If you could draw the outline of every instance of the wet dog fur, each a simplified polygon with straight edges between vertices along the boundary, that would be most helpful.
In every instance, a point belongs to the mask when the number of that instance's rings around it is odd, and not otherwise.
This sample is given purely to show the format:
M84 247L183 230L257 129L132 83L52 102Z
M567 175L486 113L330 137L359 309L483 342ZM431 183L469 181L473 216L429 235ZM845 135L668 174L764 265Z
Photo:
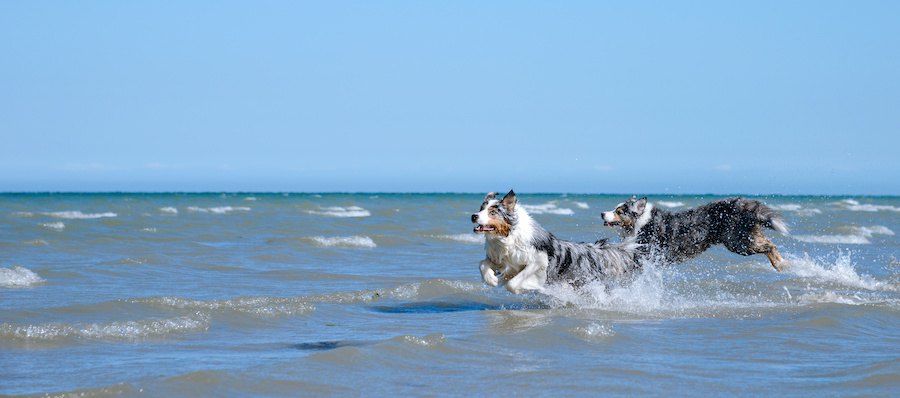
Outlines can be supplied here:
M510 292L517 294L532 290L542 290L548 283L565 282L577 287L601 278L623 274L638 267L636 260L638 246L632 239L616 245L603 240L592 243L579 243L559 239L539 225L518 203L516 194L512 190L500 200L494 191L486 195L479 211L470 217L475 226L473 232L485 235L486 258L480 263L480 271L484 282L491 286L505 285Z
M697 256L716 244L722 244L730 251L742 255L765 254L776 271L784 269L785 263L777 248L763 233L764 227L788 234L788 229L780 214L758 201L739 198L729 198L709 203L681 212L673 212L657 209L644 198L632 198L620 204L612 211L601 213L605 225L619 228L621 235L627 239L633 239L642 244L642 257L650 256L668 263L682 262Z

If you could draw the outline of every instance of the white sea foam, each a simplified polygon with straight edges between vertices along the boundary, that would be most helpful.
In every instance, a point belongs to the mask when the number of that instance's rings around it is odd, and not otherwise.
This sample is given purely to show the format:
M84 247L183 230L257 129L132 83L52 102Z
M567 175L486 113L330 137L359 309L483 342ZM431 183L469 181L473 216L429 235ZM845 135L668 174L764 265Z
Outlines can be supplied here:
M484 244L485 240L484 235L479 235L472 233L466 234L440 235L432 235L435 239L448 240L466 243L477 244Z
M583 202L573 202L573 204L577 207L581 209L589 209L589 205L587 203Z
M54 217L58 218L69 219L87 219L108 218L117 217L117 213L112 212L94 213L83 213L80 211L60 211L58 212L53 212L43 213L43 214Z
M315 310L314 305L300 297L243 297L219 300L193 300L176 297L159 297L136 300L134 302L170 308L206 311L230 311L259 316L281 316L306 314Z
M366 236L347 236L329 237L316 236L314 237L308 238L318 245L325 247L340 247L375 248L376 244L372 239Z
M52 222L50 223L44 223L39 225L42 226L42 227L59 231L63 230L65 228L65 224L62 222Z
M900 212L900 207L888 205L863 204L853 199L845 199L845 200L835 203L837 205L851 211L870 212L889 211Z
M146 338L161 337L173 334L206 331L210 325L209 318L200 314L196 315L161 319L150 319L134 321L121 321L102 323L70 324L55 323L36 325L18 325L6 323L0 324L0 336L14 338L29 341L50 341L62 339L117 340L137 340Z
M189 211L206 213L221 214L225 214L237 211L249 211L252 209L249 207L234 207L230 206L212 207L207 208L192 206L188 207Z
M29 217L33 217L35 215L31 212L14 212L10 214L15 217L25 217L25 218Z
M871 244L870 240L865 236L849 234L841 234L837 235L794 235L794 239L804 242L810 243L833 244Z
M556 203L556 201L552 201L547 203L536 205L532 205L518 204L530 214L543 214L566 215L573 215L574 213L572 209L566 208L559 208Z
M178 209L174 207L162 207L158 210L163 213L174 214L178 214Z
M806 216L806 217L822 213L821 209L815 208L806 208L799 204L790 203L786 204L769 204L768 206L776 210L788 212L794 212L801 216Z
M244 200L247 201L256 201L257 199L258 198L254 197L250 196L252 197L245 197Z
M681 207L685 206L685 202L675 201L657 201L656 203L662 207L671 208Z
M142 228L141 231L143 232L147 232L154 233L158 232L156 228L149 227L147 228Z
M867 237L871 237L874 235L880 235L893 236L896 234L892 230L884 226L880 226L876 225L877 226L864 227L866 226L855 226L849 227L853 234Z
M869 275L857 273L849 253L840 252L835 260L819 259L813 259L807 253L802 257L787 255L788 266L785 272L804 278L810 278L822 283L833 283L845 286L875 291L896 291L897 287L887 282L877 280Z
M576 327L573 331L576 335L585 340L590 341L604 340L616 334L610 325L593 322L585 326Z
M799 302L805 304L818 304L827 303L832 304L859 305L871 304L874 302L884 301L882 300L873 300L864 298L857 294L842 294L831 291L820 291L818 292L812 292L803 294L797 298Z
M18 266L10 268L0 268L0 287L9 288L15 288L30 287L46 281L32 271L24 267Z
M323 216L338 217L342 218L353 217L367 217L371 215L369 211L363 208L357 206L343 207L333 206L335 207L325 207L318 210L305 210L309 214Z
M871 244L870 238L876 235L880 235L893 236L895 232L884 226L875 225L877 226L842 226L835 229L846 233L845 234L823 235L803 235L795 236L794 238L803 242L831 244Z

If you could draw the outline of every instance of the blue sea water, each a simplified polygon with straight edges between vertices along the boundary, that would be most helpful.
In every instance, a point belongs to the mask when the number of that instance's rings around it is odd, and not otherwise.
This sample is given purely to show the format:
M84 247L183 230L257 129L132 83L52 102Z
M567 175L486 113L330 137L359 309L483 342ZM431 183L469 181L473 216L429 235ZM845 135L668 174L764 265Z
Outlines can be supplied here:
M756 197L784 213L792 234L767 233L791 264L783 273L774 272L764 256L741 257L718 247L684 264L665 266L650 264L629 279L576 291L563 287L518 296L482 285L476 266L484 256L483 240L471 232L470 214L480 207L481 194L230 194L0 194L0 395L111 396L484 395L700 395L894 395L900 388L900 258L900 197ZM541 224L561 238L586 241L604 237L618 239L598 217L624 198L619 195L520 194L520 201ZM650 196L658 207L681 210L715 199L711 196Z

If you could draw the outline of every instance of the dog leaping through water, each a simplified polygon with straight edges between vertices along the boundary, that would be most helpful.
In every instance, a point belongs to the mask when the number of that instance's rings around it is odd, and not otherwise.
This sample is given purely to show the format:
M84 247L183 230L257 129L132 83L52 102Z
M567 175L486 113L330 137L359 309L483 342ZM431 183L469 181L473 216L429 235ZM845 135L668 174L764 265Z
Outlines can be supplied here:
M505 285L508 291L517 294L533 290L541 290L550 283L565 282L578 287L599 279L623 274L639 267L636 261L638 245L633 239L617 244L609 244L605 239L592 243L579 243L559 239L539 225L524 208L519 207L516 195L512 190L501 199L497 199L497 192L487 193L479 211L470 217L476 225L473 232L485 235L486 258L480 263L480 271L484 282L491 286Z

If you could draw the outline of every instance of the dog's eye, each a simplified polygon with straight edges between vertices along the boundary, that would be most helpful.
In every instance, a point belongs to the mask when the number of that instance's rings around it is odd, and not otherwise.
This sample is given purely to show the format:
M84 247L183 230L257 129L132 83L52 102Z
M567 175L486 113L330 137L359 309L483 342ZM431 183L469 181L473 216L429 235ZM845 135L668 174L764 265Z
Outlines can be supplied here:
M496 210L491 210L490 213L492 215L497 215L499 212Z

